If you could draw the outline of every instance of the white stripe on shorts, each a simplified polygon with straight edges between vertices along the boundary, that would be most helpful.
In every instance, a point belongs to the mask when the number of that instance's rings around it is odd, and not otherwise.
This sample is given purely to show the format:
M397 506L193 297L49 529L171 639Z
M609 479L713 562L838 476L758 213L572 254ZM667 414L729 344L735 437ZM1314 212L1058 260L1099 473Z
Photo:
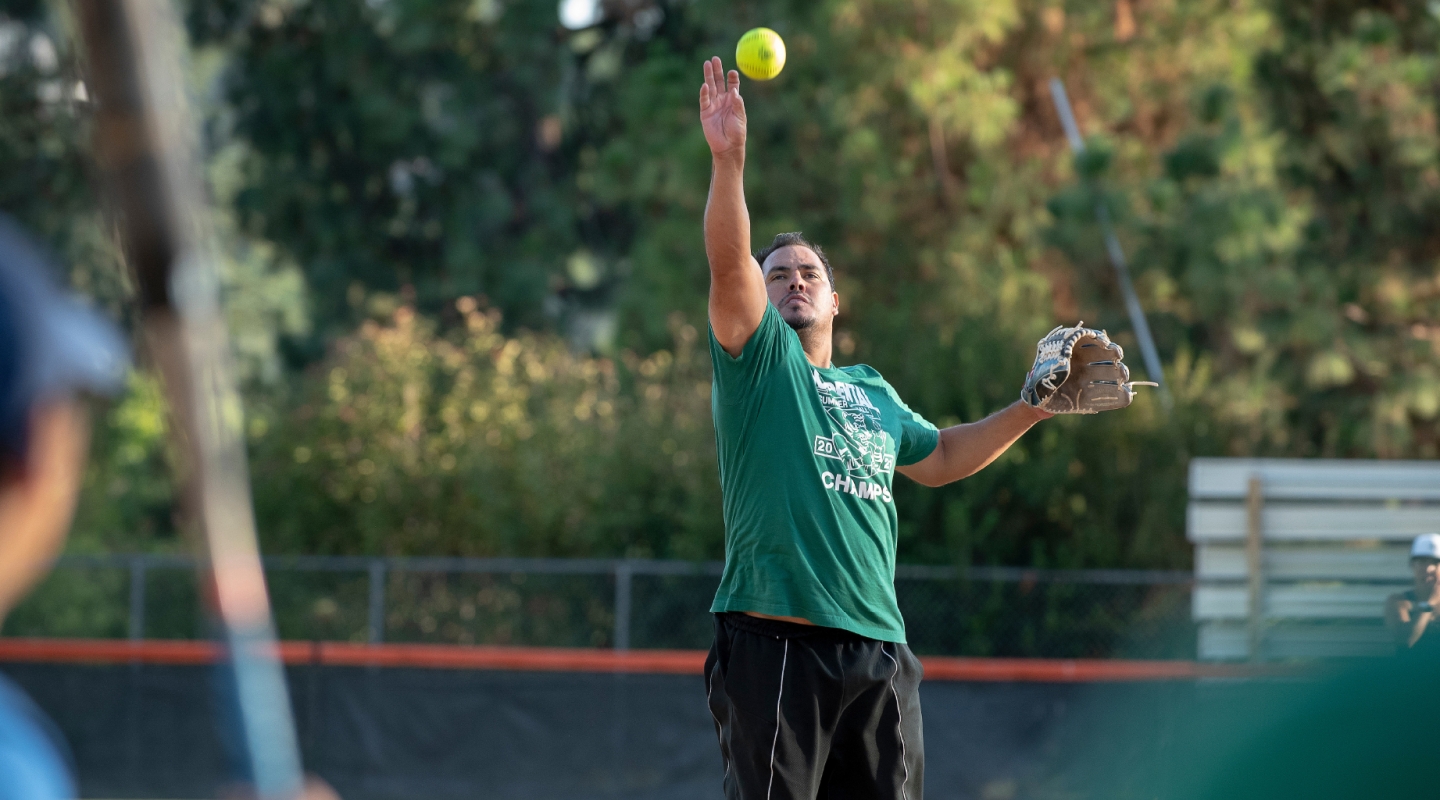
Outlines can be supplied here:
M901 706L894 683L895 678L898 674L898 662L895 658L885 651L882 643L881 652L894 663L895 667L890 680L890 687L895 698L897 709L897 733L901 744L902 764L904 768L904 777L902 781L902 798L908 800L908 795L905 788L908 783L908 762L906 758L906 749L903 734L903 715L901 711Z
M722 755L728 752L728 748L724 748L723 731L724 729L710 704L711 697L713 690L713 675L708 673L706 676L707 690L706 699L707 709L710 713L715 723L717 732L717 738L721 739ZM730 766L730 758L724 758L724 774L727 778Z
M772 791L775 772L775 758L781 721L781 700L783 696L783 682L786 664L788 660L788 639L786 639L782 658L782 667L780 677L780 688L777 696L776 729L772 745L772 751L770 761L770 778L766 798L769 800Z

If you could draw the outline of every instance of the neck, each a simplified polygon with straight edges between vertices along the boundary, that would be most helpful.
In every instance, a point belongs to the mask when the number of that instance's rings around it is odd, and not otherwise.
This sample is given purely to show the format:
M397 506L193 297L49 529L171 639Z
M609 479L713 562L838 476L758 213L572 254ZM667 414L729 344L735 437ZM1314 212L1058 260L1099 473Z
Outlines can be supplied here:
M832 366L833 343L832 331L827 327L821 331L817 325L812 327L797 331L798 336L808 360L813 366L825 368Z
M1433 588L1427 588L1418 584L1413 589L1416 599L1421 600L1435 604L1440 603L1440 584Z

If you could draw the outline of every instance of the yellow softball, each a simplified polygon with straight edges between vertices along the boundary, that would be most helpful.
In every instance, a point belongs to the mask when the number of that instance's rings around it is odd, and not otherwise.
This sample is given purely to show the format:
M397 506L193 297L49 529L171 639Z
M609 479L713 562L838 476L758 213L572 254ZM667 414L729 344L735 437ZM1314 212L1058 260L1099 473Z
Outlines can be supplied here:
M783 39L773 30L763 27L758 27L747 32L740 38L736 52L736 60L740 72L749 78L756 80L767 80L775 78L782 70L786 61L786 51Z

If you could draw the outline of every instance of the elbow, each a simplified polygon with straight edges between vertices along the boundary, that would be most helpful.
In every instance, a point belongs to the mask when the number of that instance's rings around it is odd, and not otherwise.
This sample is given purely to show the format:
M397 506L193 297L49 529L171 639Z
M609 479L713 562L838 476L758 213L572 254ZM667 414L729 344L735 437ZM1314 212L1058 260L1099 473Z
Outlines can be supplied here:
M943 477L937 479L933 486L941 486L956 482L971 477L983 469L985 465L969 465Z
M923 474L911 476L913 480L925 487L932 488L938 488L954 482L968 476L969 473L960 475L928 474Z
M902 475L916 483L929 488L934 488L943 485L947 482L935 474L925 471L912 468L903 468L896 471Z
M932 488L938 488L967 478L974 474L978 470L972 470L936 478L925 484Z

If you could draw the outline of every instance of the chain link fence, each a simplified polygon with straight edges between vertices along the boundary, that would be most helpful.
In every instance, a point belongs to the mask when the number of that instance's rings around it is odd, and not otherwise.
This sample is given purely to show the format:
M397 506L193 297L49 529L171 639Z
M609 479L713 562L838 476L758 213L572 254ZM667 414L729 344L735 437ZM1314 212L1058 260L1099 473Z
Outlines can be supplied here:
M711 643L711 620L708 609L719 582L722 564L651 560L308 557L266 557L265 568L281 639L655 649L704 649ZM911 647L923 655L1077 658L1194 658L1195 628L1191 618L1192 575L1188 572L1117 570L1053 570L995 567L957 568L901 565L895 581ZM207 631L196 588L193 561L186 556L148 555L65 556L45 583L4 622L6 636L180 639L205 638Z

